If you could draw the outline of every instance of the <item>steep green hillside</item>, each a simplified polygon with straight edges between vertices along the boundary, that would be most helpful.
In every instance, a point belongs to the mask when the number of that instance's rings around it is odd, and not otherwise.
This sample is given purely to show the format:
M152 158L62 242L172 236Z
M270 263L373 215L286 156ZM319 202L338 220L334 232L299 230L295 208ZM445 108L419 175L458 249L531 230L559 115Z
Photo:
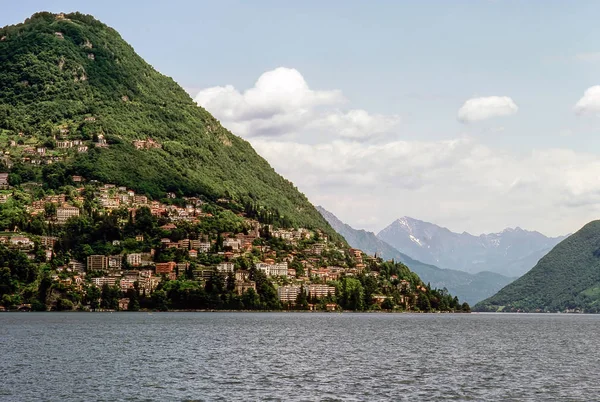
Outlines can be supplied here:
M556 311L577 310L587 312L600 312L600 221L592 221L577 232L560 243L524 276L504 288L494 296L478 304L476 308L480 311L514 311L518 310L529 311Z
M400 252L390 245L377 237L374 233L355 229L340 221L335 215L318 205L317 209L335 230L346 239L350 246L360 249L369 254L378 256L386 260L393 260L404 263L426 283L430 283L433 287L441 289L446 288L449 292L470 304L474 304L492 295L512 281L514 279L495 273L486 271L473 274L461 271L440 268L414 259Z
M211 200L226 198L249 205L262 207L288 224L321 229L334 236L338 236L303 195L288 181L279 175L252 148L247 142L224 129L214 117L193 102L186 92L171 79L154 70L112 29L90 16L77 13L59 15L43 12L34 15L24 23L0 29L0 148L4 153L4 171L11 167L11 184L43 178L49 188L61 186L73 175L126 186L155 198L163 198L168 191L179 195L201 195ZM148 142L134 144L136 140Z

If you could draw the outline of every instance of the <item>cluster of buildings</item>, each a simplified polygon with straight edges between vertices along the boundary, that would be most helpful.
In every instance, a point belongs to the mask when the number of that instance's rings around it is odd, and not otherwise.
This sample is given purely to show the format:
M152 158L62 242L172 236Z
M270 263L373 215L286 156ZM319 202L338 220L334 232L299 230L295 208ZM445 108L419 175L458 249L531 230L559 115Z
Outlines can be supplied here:
M153 215L167 217L173 222L182 221L197 223L200 218L212 216L202 212L202 201L195 197L186 197L186 203L185 207L165 204L158 201L150 201L146 196L137 194L133 190L108 184L98 188L94 198L96 210L102 211L110 211L121 208L126 208L134 217L138 208L148 207ZM68 198L66 194L49 195L39 200L35 200L28 208L28 212L33 216L47 214L47 204L55 204L55 212L53 216L46 216L48 221L57 224L64 224L69 218L79 216L85 199L82 195L85 187L81 186L77 188L78 195ZM5 184L8 188L8 174L0 174L0 188ZM72 176L73 183L82 184L85 180L82 176ZM0 194L0 203L6 202L11 194ZM200 244L196 247L202 252L204 245ZM230 244L235 248L237 244Z
M64 161L69 154L86 153L92 145L101 148L106 148L110 146L101 130L92 140L86 140L70 135L70 128L63 126L58 128L57 133L53 135L53 146L48 146L32 143L27 143L27 139L22 131L18 133L18 140L12 139L7 142L8 148L4 151L3 158L4 162L10 167L14 161L20 161L24 163L29 163L37 165L50 164L54 162ZM144 140L136 140L132 141L132 145L137 149L143 150L145 149L162 148L161 144L150 138ZM97 121L95 116L88 116L84 118L84 123L92 124ZM88 58L94 60L96 56L92 53L88 53ZM63 38L62 33L56 32L57 37Z
M240 269L236 262L239 257L254 260L253 267L274 283L281 303L294 304L302 291L311 300L318 300L335 294L335 288L326 284L338 280L342 275L353 276L361 272L372 257L363 256L361 250L336 248L321 231L316 237L314 232L304 228L277 228L267 225L269 236L279 239L292 246L289 251L273 250L265 239L261 239L261 230L265 227L255 220L244 218L246 228L243 233L220 233L217 239L204 236L173 240L168 234L177 229L180 222L199 223L202 218L212 217L202 211L203 202L198 198L190 197L184 198L184 204L173 205L151 200L125 187L96 183L92 205L100 213L124 207L134 219L140 207L147 207L153 215L169 219L161 228L167 235L161 239L154 239L152 248L146 252L131 252L114 255L89 255L84 262L72 260L58 270L70 274L56 276L56 281L81 289L86 283L99 287L104 285L117 286L124 292L136 286L141 292L151 293L163 279L193 278L200 281L214 280L215 275L224 280L234 278L236 294L241 295L251 289L256 290L256 284L249 270ZM27 211L32 215L44 214L50 223L63 224L73 217L79 216L85 201L89 201L89 194L84 193L85 188L81 185L71 194L48 195L32 202ZM18 235L0 236L0 242L24 250L32 259L35 242L31 238ZM185 251L183 262L156 260L156 251L159 247L161 250L176 249ZM54 246L58 239L50 236L41 236L38 241L45 251L46 260L52 260ZM331 261L324 251L335 251L350 255L355 263L350 267L343 261ZM205 254L216 255L221 262L211 265L203 264ZM8 174L0 174L0 186L8 186ZM156 147L151 139L137 145L144 148ZM86 182L82 176L72 176L74 184ZM140 242L145 239L139 234L135 239ZM176 198L175 194L168 194L166 198ZM296 272L299 265L305 273ZM119 245L121 241L115 240L112 245ZM180 261L182 253L177 253Z
M152 249L148 252L139 252L116 255L89 255L85 262L71 261L65 269L77 273L76 278L85 278L87 274L94 273L93 277L88 282L95 286L101 287L105 284L112 286L119 286L123 292L133 288L136 281L139 290L150 294L163 279L191 278L205 282L217 278L226 281L231 277L234 281L236 294L241 295L251 289L256 291L256 282L252 280L250 270L239 269L236 263L236 258L241 256L248 257L259 248L263 256L260 260L255 259L254 268L263 274L276 285L280 301L287 305L296 303L299 293L304 292L309 300L316 300L335 295L335 287L327 285L328 282L339 279L341 275L357 275L360 271L355 267L351 268L338 266L318 266L322 260L314 251L312 246L306 250L296 250L276 259L277 253L268 246L252 246L254 240L260 237L258 227L249 222L254 229L247 233L229 234L223 241L223 249L228 251L216 251L215 245L216 240L183 239L175 242L167 238L161 240L160 247L166 249L173 247L188 250L188 259L184 262L169 261L165 262L155 262L156 251ZM209 253L221 256L221 262L211 266L195 263L198 253ZM304 275L298 275L296 269L290 267L289 262L296 260L300 251L314 256L299 261L304 270ZM289 233L301 233L304 239L309 239L313 234L305 229L285 231ZM51 247L55 239L45 237L43 243L46 247ZM298 240L297 235L280 237L291 243ZM174 223L163 226L164 231L178 228ZM324 247L336 247L325 243L318 243Z
M186 205L183 207L175 205L169 205L156 201L149 200L146 196L137 194L132 190L125 187L118 187L112 184L107 184L100 187L96 195L96 199L102 209L109 211L121 208L126 208L134 214L137 209L141 207L148 207L153 215L158 216L166 216L173 222L181 221L198 222L199 218L211 215L203 213L201 207L203 203L199 198L193 197L185 197Z
M70 130L66 127L60 127L57 133L53 137L53 144L47 146L34 143L28 143L23 131L18 133L18 140L13 139L9 140L2 156L3 162L10 168L15 161L37 165L51 164L55 162L63 161L70 155L88 152L90 146L105 148L109 146L106 139L102 133L94 136L94 140L84 140L70 136ZM86 117L84 122L91 123L96 121L96 117Z

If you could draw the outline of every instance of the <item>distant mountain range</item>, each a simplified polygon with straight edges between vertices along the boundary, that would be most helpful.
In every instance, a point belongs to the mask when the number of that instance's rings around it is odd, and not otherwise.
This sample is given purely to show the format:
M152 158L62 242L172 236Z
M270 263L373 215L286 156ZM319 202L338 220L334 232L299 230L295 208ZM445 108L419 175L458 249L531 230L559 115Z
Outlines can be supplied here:
M517 311L534 312L538 311L555 312L571 312L576 311L592 313L600 313L600 221L596 220L587 224L581 229L560 243L537 263L532 269L520 278L504 288L494 296L479 303L475 308L479 311Z
M317 209L335 230L344 237L351 246L360 249L369 254L379 256L386 260L393 260L402 262L421 277L424 282L429 282L433 287L442 288L447 288L451 294L456 295L461 299L473 304L494 294L514 279L491 272L483 272L472 274L456 270L444 269L418 261L399 251L378 237L374 233L363 230L357 230L342 222L333 214L318 205Z
M538 232L524 230L520 228L506 229L500 233L484 234L475 236L465 232L459 234L437 225L408 217L404 217L395 221L378 233L377 237L401 252L427 264L433 264L440 267L474 273L485 271L490 271L510 277L519 277L528 271L546 254L557 244L568 236L564 236L553 238L547 237Z

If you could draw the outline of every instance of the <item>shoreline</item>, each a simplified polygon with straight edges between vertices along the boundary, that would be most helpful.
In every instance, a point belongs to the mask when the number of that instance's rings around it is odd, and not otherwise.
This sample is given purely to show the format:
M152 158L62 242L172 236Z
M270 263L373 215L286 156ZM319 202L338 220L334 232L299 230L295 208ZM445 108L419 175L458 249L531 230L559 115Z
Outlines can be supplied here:
M409 311L357 311L347 310L331 311L321 310L317 311L299 310L226 310L204 309L196 310L170 310L166 311L146 310L133 311L121 310L108 310L86 311L81 310L59 311L23 311L13 310L1 311L0 313L146 313L150 314L159 313L293 313L301 313L299 314L314 313L341 314L343 313L352 314L440 314L472 314L472 312L454 311L437 311L431 312Z

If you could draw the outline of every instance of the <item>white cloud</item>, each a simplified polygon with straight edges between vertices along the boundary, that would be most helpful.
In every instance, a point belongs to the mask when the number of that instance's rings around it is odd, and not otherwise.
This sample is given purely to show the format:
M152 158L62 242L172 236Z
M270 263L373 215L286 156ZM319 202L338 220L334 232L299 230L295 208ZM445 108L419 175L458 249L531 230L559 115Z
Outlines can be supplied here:
M591 87L586 90L583 97L575 104L574 108L575 114L582 115L592 113L596 114L600 112L600 85L596 85Z
M458 113L458 119L464 123L469 123L484 120L495 117L508 116L515 114L518 110L518 108L514 101L509 97L505 96L491 96L489 97L480 97L467 100L459 110Z
M372 138L381 134L389 133L392 129L396 128L400 122L399 116L395 115L390 116L378 114L370 114L364 110L351 110L345 113L340 111L329 112L307 125L308 130L328 131L334 133L343 138L356 139Z
M276 141L264 138L251 140L254 147L283 175L294 182L316 204L320 204L335 213L343 220L358 227L376 231L390 223L399 216L408 215L445 225L455 230L477 233L499 230L509 226L520 226L554 235L572 232L588 221L594 219L600 211L600 156L559 149L536 150L524 156L494 150L471 139L426 142L418 141L394 141L371 144L342 140L312 145L294 142Z
M234 133L248 138L256 150L282 175L295 183L313 203L322 205L350 224L376 232L400 216L407 215L437 223L457 231L465 230L474 233L488 232L516 226L539 230L547 234L558 235L575 231L578 227L600 215L600 156L560 149L535 150L526 156L493 149L469 137L432 141L400 140L400 116L373 113L353 108L342 109L347 101L339 90L317 90L310 88L300 73L294 69L280 68L262 74L252 88L242 91L230 86L202 89L195 99ZM496 116L507 116L517 112L517 105L508 96L468 99L459 112L459 120L473 122ZM493 133L505 130L502 126L491 126L488 130ZM584 95L585 103L586 111L592 105Z
M584 53L580 53L576 54L575 58L579 61L584 62L589 62L591 63L600 62L600 52L588 52Z
M339 90L312 90L301 74L295 69L280 67L270 71L263 73L252 88L242 92L230 85L207 88L199 91L195 98L196 102L220 119L223 125L235 133L245 137L313 136L321 138L325 136L361 139L368 139L390 131L397 126L400 120L399 116L388 116L369 113L363 110L342 111L337 108L347 101Z

